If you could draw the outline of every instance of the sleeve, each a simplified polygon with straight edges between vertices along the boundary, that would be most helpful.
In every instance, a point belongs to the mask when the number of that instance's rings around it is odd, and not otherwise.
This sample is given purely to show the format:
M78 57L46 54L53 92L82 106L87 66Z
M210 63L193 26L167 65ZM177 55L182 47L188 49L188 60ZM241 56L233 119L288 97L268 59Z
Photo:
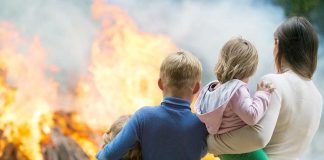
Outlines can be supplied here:
M254 97L251 97L247 87L246 86L242 86L236 91L231 99L230 104L232 111L238 115L246 124L251 125L255 125L264 115L268 107L270 99L270 93L263 91L258 91L256 92Z
M250 152L258 149L263 148L268 144L272 136L274 129L276 125L280 110L281 106L281 99L277 89L271 93L271 96L268 110L262 119L256 125L252 126L246 126L236 130L226 133L219 135L209 135L207 139L208 148L209 152L216 155L227 154L236 154Z
M118 160L122 158L127 152L135 146L136 142L138 142L140 138L139 138L141 134L140 131L141 124L140 119L139 112L141 111L137 111L130 119L124 127L113 140L97 153L96 158L99 160Z

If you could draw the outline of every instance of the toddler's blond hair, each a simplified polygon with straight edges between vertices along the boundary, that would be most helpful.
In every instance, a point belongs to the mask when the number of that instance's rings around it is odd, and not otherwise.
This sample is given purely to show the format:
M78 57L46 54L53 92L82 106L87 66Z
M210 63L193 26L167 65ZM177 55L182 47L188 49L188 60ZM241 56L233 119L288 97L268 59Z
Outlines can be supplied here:
M120 116L111 126L103 136L104 143L103 147L107 144L111 142L117 135L122 129L125 125L131 116L132 115L122 115L124 116ZM130 150L124 155L122 159L125 160L141 160L142 158L142 156L139 143L137 142L134 148Z
M243 80L243 79L251 77L255 72L257 68L258 62L258 54L256 49L252 43L242 38L238 37L239 38L234 38L230 40L223 46L219 55L217 64L216 64L214 72L217 77L218 81L222 82L220 83L225 83L230 80L234 79L238 79Z
M163 61L160 68L160 77L165 84L169 87L176 87L177 89L181 89L187 87L191 87L197 82L201 80L202 68L200 61L195 56L188 52L184 51L178 51L178 52L168 55Z

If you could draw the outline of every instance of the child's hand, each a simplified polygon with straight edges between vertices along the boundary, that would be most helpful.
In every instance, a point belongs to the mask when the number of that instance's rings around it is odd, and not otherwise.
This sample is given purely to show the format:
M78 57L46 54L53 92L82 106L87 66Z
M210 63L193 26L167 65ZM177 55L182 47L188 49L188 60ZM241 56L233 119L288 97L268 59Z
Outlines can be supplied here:
M273 83L266 82L262 80L261 82L257 84L257 91L265 91L270 93L273 92L274 88L275 89L272 84Z

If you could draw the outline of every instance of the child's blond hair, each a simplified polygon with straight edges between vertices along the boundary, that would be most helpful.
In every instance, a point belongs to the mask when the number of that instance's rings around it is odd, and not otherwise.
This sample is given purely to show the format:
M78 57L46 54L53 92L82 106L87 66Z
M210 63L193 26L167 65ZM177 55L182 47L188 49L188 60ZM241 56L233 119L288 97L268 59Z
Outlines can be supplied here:
M200 81L201 79L202 71L202 67L200 61L195 56L188 52L184 51L178 51L178 52L168 55L163 61L160 68L160 77L163 82L169 87L176 87L177 89L181 89L187 87L192 87L195 83Z
M238 79L242 80L251 77L255 72L257 68L258 62L258 54L256 49L254 45L248 41L242 38L238 37L239 38L234 38L228 41L222 48L218 58L218 61L215 67L215 74L219 82L224 83L233 79Z
M103 136L104 143L103 147L107 144L111 142L117 135L122 129L124 127L128 120L131 116L132 115L122 115L124 116L120 116L111 126ZM122 159L125 160L141 160L142 158L142 156L139 143L136 143L135 147L127 152L126 155L124 155Z

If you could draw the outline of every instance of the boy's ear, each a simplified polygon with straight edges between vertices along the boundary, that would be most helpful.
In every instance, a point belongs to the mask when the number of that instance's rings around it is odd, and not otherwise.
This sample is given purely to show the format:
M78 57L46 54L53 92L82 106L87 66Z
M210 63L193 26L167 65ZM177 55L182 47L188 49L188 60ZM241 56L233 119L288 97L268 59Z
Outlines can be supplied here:
M159 88L163 91L164 87L163 89L163 84L161 78L158 79L158 84Z
M200 89L201 85L201 81L200 81L196 83L193 90L193 94L196 94Z

